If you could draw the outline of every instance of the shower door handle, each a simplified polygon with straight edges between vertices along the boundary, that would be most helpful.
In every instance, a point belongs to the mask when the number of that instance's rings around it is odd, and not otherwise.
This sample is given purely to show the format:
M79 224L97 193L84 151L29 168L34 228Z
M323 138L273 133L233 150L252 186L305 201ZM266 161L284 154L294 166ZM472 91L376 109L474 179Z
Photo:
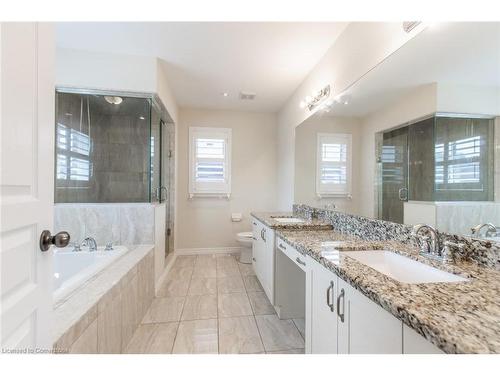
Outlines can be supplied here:
M400 188L398 192L398 196L400 201L408 201L408 189L404 187L402 188Z

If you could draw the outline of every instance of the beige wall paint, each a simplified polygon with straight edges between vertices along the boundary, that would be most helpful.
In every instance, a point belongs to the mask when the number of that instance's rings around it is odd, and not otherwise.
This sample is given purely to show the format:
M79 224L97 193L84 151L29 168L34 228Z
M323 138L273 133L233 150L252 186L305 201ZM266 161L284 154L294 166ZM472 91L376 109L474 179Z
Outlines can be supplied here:
M278 175L279 207L284 210L290 208L294 200L293 194L294 170L294 134L295 128L313 113L299 107L301 100L312 92L330 84L332 88L332 96L340 94L408 41L419 33L406 34L403 30L400 22L355 22L349 24L333 45L281 109L278 114L278 166Z
M430 84L417 88L394 103L370 115L364 117L361 121L361 161L359 165L360 181L360 215L370 217L376 217L376 202L375 197L376 191L375 187L376 183L376 165L375 134L381 131L397 127L405 123L436 112L437 84Z
M321 116L317 115L308 119L295 129L295 172L294 195L295 202L310 205L316 207L323 207L329 203L334 203L337 208L342 211L356 214L359 210L358 205L360 200L359 191L359 178L360 148L360 119L344 117ZM352 135L352 199L342 198L328 198L318 199L316 195L316 173L317 151L317 133L343 133Z
M234 247L238 246L235 236L238 232L251 230L250 211L272 211L277 209L276 198L276 177L277 173L276 152L277 128L275 114L261 113L181 108L179 112L178 143L177 216L177 238L176 249ZM188 130L190 126L205 127L223 127L232 129L232 194L230 199L208 198L200 198L188 199ZM231 223L231 213L243 213L243 221L239 223Z

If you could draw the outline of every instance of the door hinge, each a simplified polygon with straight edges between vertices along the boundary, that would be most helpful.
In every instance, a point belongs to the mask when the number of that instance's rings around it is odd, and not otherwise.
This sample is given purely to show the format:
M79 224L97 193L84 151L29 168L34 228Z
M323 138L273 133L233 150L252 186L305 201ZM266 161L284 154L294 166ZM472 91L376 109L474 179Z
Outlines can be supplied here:
M171 229L169 228L167 228L167 236L170 236L171 234Z
M172 150L169 150L168 157L171 158L172 158L173 152L172 154Z

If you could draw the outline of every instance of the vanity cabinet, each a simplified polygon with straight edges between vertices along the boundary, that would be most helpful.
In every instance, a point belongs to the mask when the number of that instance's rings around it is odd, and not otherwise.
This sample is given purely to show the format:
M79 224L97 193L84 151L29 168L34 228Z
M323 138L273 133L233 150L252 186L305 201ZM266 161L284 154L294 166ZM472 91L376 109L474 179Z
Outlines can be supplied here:
M337 311L338 321L338 354L402 354L402 322L398 319L356 290L342 279L338 278L337 289L338 297L338 307Z
M275 235L274 230L266 226L257 220L253 220L253 235L252 258L252 262L255 274L262 286L270 302L274 304L274 278L275 256Z
M308 263L310 264L310 280L311 285L306 288L306 301L310 301L310 309L306 309L306 315L313 317L306 323L306 327L310 327L310 338L305 342L310 342L310 348L306 348L307 353L324 354L328 354L337 353L337 315L336 306L338 277L333 273L314 260L310 259ZM309 336L307 332L305 336Z
M402 336L402 322L369 299L316 261L310 259L311 285L307 288L306 303L310 304L311 308L306 315L307 325L311 328L309 344L310 348L306 348L306 352L314 353L365 354L401 354L403 349Z

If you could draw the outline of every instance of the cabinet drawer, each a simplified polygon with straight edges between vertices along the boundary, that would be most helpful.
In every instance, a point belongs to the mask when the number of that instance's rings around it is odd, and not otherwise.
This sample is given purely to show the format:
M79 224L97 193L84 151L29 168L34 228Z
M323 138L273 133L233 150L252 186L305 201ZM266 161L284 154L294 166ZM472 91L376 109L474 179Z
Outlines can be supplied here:
M276 245L279 251L283 253L295 263L304 271L306 270L306 256L297 251L297 250L288 244L284 241L282 239L278 238L276 242Z

